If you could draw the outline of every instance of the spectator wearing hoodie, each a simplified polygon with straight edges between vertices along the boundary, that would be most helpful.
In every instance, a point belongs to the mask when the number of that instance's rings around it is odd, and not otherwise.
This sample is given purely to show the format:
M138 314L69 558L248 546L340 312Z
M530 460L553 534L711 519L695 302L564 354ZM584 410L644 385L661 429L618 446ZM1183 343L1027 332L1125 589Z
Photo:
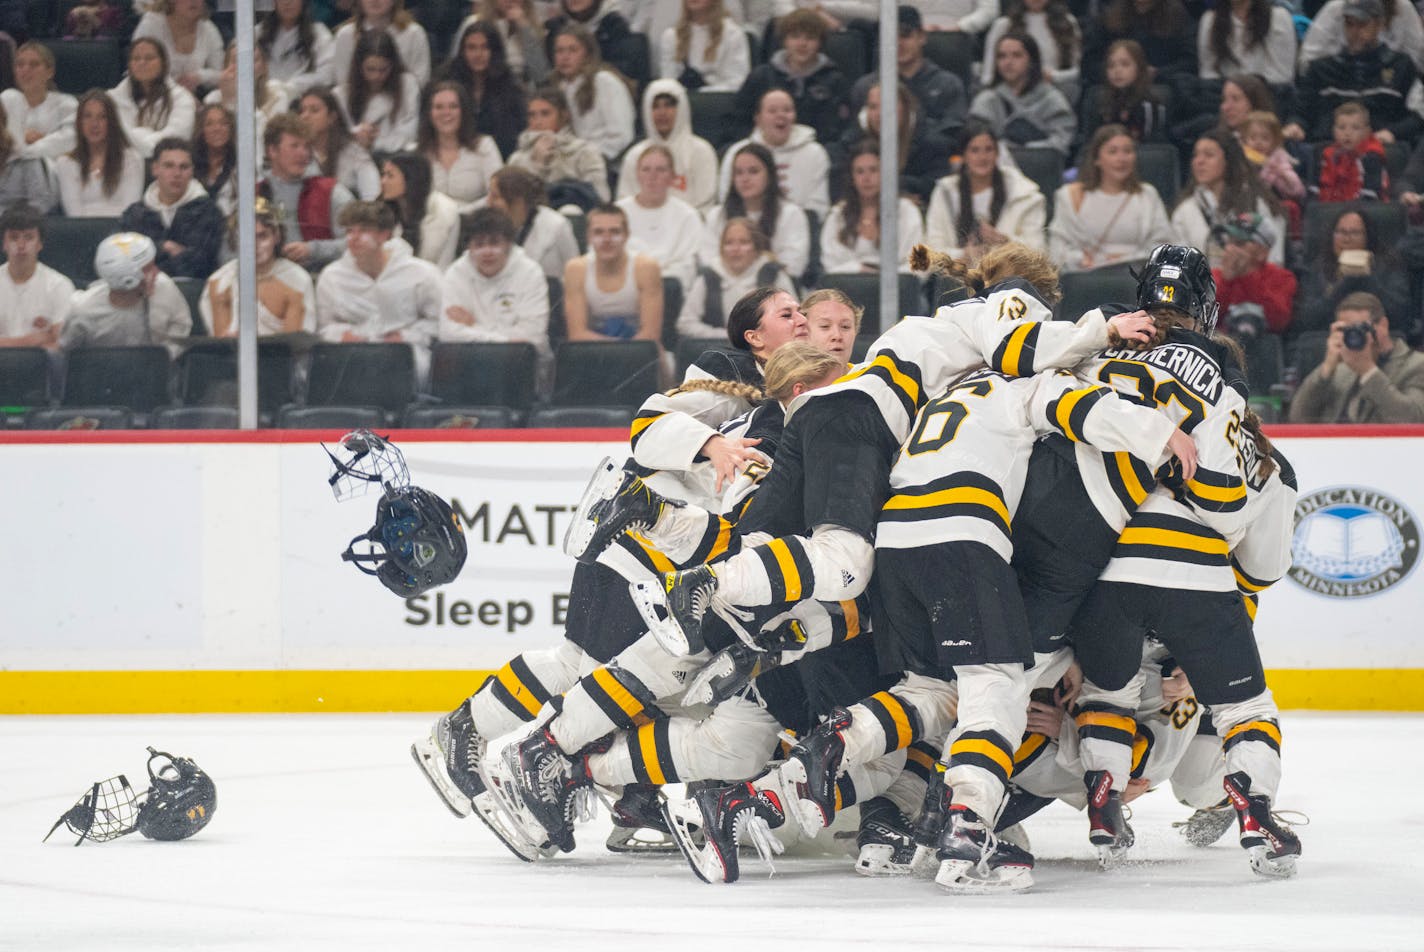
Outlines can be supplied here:
M664 145L672 154L676 171L670 190L672 194L701 212L710 209L717 200L718 165L715 150L707 141L692 133L691 112L686 91L676 80L658 79L649 84L643 95L642 106L643 127L649 136L630 147L623 158L618 179L618 199L632 196L640 188L636 176L638 157L651 145Z
M1065 0L1007 0L1004 6L1004 15L996 19L984 38L986 49L993 49L999 37L1010 31L1024 32L1035 37L1045 61L1044 74L1072 104L1079 101L1082 40L1078 22ZM994 63L986 57L981 68L981 82L987 85L993 80Z
M723 204L712 209L706 217L699 260L705 265L717 259L724 225L733 218L745 217L753 221L767 238L775 259L784 266L791 276L799 280L806 270L810 259L810 228L805 210L787 199L778 181L775 157L764 145L748 143L728 153L731 160L731 184Z
M441 287L441 307L437 337L443 342L527 342L535 346L542 362L549 363L552 357L548 335L550 308L547 280L540 266L515 243L516 229L509 217L498 209L486 207L465 216L463 227L465 252L445 271Z
M1077 118L1070 103L1055 86L1045 80L1037 41L1027 33L1011 32L1001 35L993 49L994 81L973 99L969 114L991 123L1001 140L1017 145L1048 147L1067 156L1077 129Z
M1353 101L1340 104L1334 111L1333 140L1322 152L1317 184L1311 190L1318 200L1324 202L1343 202L1359 200L1387 200L1389 196L1384 148L1371 129L1368 109L1361 103Z
M122 230L143 234L152 240L157 250L156 262L160 270L172 277L208 278L216 268L224 230L223 215L203 186L195 179L191 143L185 139L169 138L157 143L150 167L153 179L142 200L126 208L120 220Z
M16 88L0 91L0 104L4 107L8 126L18 154L22 157L55 159L74 148L77 104L75 97L58 91L54 87L55 61L52 51L42 43L31 41L21 45L15 55L14 69Z
M547 205L544 184L533 172L517 166L506 166L492 177L487 202L490 207L503 211L513 221L516 232L515 241L531 259L540 265L547 277L561 279L567 262L579 254L578 246L569 219Z
M409 344L413 350L418 379L425 380L429 365L429 346L439 323L441 274L436 266L415 256L404 240L392 240L396 223L393 211L382 202L352 202L342 210L340 223L346 231L346 252L322 271L316 285L318 335L330 342L380 342Z
M793 294L797 293L794 282L772 255L769 239L749 218L737 217L726 221L720 234L718 255L702 264L687 293L677 320L678 338L725 340L730 309L743 295L760 286L774 286Z
M351 6L353 15L335 31L332 48L330 81L338 82L349 75L353 60L360 59L356 51L362 36L377 31L386 33L399 49L400 61L405 69L413 75L418 88L429 80L431 72L429 39L424 29L404 7L404 0L356 0Z
M814 131L814 138L833 143L840 135L849 116L849 82L832 60L821 51L828 28L818 13L804 9L787 14L777 21L776 34L782 46L767 62L754 68L738 92L735 102L737 114L746 115L759 108L765 93L771 89L782 89L789 93L794 102L795 114Z
M570 185L564 192L572 190L584 193L584 200L575 203L587 208L611 197L604 157L595 145L579 137L570 124L569 106L563 93L558 87L547 86L531 94L528 105L529 126L519 137L518 149L510 157L508 165L524 168L538 176L552 193L558 194L560 185Z
M659 78L676 80L689 90L716 91L736 91L745 81L751 68L749 42L741 28L727 13L723 0L682 0L682 14L677 23L662 34L658 49Z
M348 71L333 92L349 123L353 137L362 147L374 152L400 151L415 142L419 119L420 83L405 69L399 48L387 32L369 31L359 39Z
M719 181L719 196L725 199L729 191L732 177L732 157L746 144L762 145L769 150L775 159L778 184L788 200L822 218L829 211L829 156L819 143L814 129L798 123L795 103L790 93L780 89L771 89L761 95L755 116L755 128L748 138L731 145L722 163Z
M192 136L196 112L196 102L191 94L170 77L166 49L153 38L135 39L130 47L127 72L119 84L109 91L129 140L142 157L149 158L158 141L173 136L185 138Z
M697 211L669 192L676 175L675 160L667 146L653 145L643 150L638 160L635 173L639 188L636 194L619 200L616 204L627 215L630 229L629 250L657 260L664 276L676 278L684 290L689 286L693 278L702 228L702 220Z
M1046 200L1036 184L1019 170L1002 149L991 127L979 120L973 120L965 127L959 170L937 182L926 215L926 240L929 245L974 266L988 249L1012 240L1040 250L1045 244Z
M927 137L950 142L965 121L968 111L968 101L965 88L959 77L929 61L924 54L927 37L920 10L908 4L901 4L898 9L897 72L901 81L913 94L918 104L918 126ZM873 72L857 80L852 91L852 107L858 110L866 102L870 89L879 85L878 73Z
M877 273L880 265L880 210L881 166L878 141L863 140L850 153L847 171L850 180L845 199L837 204L826 217L820 232L821 265L825 273ZM896 259L902 272L909 272L908 259L912 248L923 240L923 222L918 207L908 199L900 198L898 205L896 245Z
M633 100L623 79L603 62L597 42L592 33L583 27L570 25L561 28L554 38L554 73L569 105L572 128L579 137L597 146L607 163L615 160L633 142L635 115Z

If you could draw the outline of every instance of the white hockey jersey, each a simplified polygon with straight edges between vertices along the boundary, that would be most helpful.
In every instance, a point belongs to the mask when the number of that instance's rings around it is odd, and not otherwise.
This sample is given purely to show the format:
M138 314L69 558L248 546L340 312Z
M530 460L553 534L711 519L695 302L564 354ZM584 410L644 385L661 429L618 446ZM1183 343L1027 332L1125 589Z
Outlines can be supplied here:
M789 407L788 420L809 399L850 391L863 392L873 400L897 443L905 443L916 415L928 400L964 374L984 366L1007 376L1028 376L1048 368L1070 368L1107 347L1109 327L1101 311L1091 311L1075 324L1052 321L1050 309L1028 290L1004 285L993 293L939 308L933 317L906 316L872 343L865 360L832 385L801 395Z
M1072 373L1062 372L1015 378L987 369L973 373L930 402L919 412L912 432L902 448L890 475L892 494L882 512L876 539L877 548L915 548L948 541L976 541L990 546L1007 562L1012 556L1011 525L1020 500L1034 441L1045 433L1060 433L1075 441L1086 440L1103 450L1132 453L1157 461L1176 427L1164 414L1119 398L1106 385L1082 385Z

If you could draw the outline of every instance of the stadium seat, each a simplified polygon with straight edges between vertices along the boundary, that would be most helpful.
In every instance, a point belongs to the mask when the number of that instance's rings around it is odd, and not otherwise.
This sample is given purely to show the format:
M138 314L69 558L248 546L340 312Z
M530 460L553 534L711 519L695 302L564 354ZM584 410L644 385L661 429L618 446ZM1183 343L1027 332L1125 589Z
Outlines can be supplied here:
M96 279L93 263L98 244L106 237L119 231L120 226L118 218L50 216L46 218L43 227L44 245L39 255L39 260L69 278L78 290L82 290Z
M406 409L401 426L414 429L508 429L520 426L523 414L507 406L441 405L437 406L417 404Z
M306 402L308 406L380 407L392 415L400 414L414 397L415 387L414 355L410 345L402 343L321 343L312 347Z
M349 430L359 428L383 427L387 419L381 406L310 406L304 407L289 405L278 411L277 426L283 429L332 429Z
M678 336L676 324L683 302L683 290L680 281L673 277L664 276L662 280L663 290L663 320L661 338L664 348L672 353L676 351Z
M550 316L548 328L548 336L551 346L557 347L558 343L567 338L567 330L563 305L563 288L561 280L555 277L546 277L550 308Z
M1239 339L1246 361L1251 396L1268 396L1274 386L1282 382L1284 367L1284 349L1279 335L1263 331L1253 339Z
M235 407L217 406L176 406L160 408L150 417L150 429L188 430L199 429L237 429L239 425L239 413Z
M1051 221L1054 208L1054 198L1057 188L1062 185L1064 165L1063 156L1055 150L1045 147L1028 147L1010 145L1009 149L1020 170L1037 185L1045 197L1047 220Z
M869 55L866 43L866 34L858 30L841 30L827 33L824 41L822 52L836 64L850 83L869 72Z
M1176 146L1170 143L1142 143L1137 146L1137 169L1140 180L1154 187L1165 206L1170 210L1181 187L1180 158Z
M174 283L182 294L189 307L192 321L192 336L205 336L211 332L211 328L206 327L201 314L199 303L204 288L207 282L203 278L189 277L173 278Z
M209 338L193 342L176 361L176 399L184 406L214 406L235 408L237 401L237 340ZM258 409L263 414L273 414L292 400L292 381L296 358L288 341L273 339L258 339Z
M556 351L554 388L551 402L552 406L636 406L658 389L659 347L654 341L564 341Z
M679 340L675 354L676 370L679 382L684 378L689 367L704 353L710 350L731 351L727 338L724 336L720 338L687 338Z
M1302 381L1317 367L1323 362L1329 335L1329 331L1309 331L1300 334L1292 344L1289 363L1296 368L1297 379Z
M939 67L955 74L963 83L967 96L973 88L973 63L978 58L976 38L973 34L962 32L935 31L926 33L926 41L924 51L925 57Z
M42 40L55 56L54 82L59 91L73 95L78 95L92 88L109 89L117 85L123 74L125 65L123 51L118 40L114 38L98 39Z
M134 429L134 416L127 408L112 406L94 406L90 407L63 407L34 409L26 413L24 427L30 430L92 430L96 429L113 430Z
M567 406L538 408L531 413L527 425L531 428L570 428L593 427L626 429L631 423L637 408L630 406Z
M527 343L436 343L432 349L430 395L443 405L472 407L493 406L527 409L534 403L538 356L534 345Z
M15 348L0 348L0 408L29 408L46 406L49 401L49 353L42 347L19 347Z
M67 352L64 392L62 403L65 407L124 407L141 414L170 402L169 359L168 351L162 346L140 346L136 347L82 347Z
M724 149L744 136L749 127L747 119L736 110L735 101L736 93L729 91L699 91L688 93L693 133L707 141L720 155Z
M859 334L873 338L908 314L924 314L926 310L923 287L918 277L908 273L898 273L898 313L886 316L880 315L879 284L879 274L828 274L822 277L819 286L825 288L835 288L844 292L858 305L865 309Z
M1331 239L1330 231L1337 216L1346 209L1358 212L1365 218L1367 226L1374 235L1377 248L1394 248L1404 235L1407 225L1406 214L1403 206L1392 202L1344 202L1338 203L1314 202L1306 205L1303 224L1304 242L1304 261L1313 262L1321 249L1327 246Z
M1086 271L1066 272L1061 275L1060 282L1063 297L1055 311L1056 315L1062 319L1076 321L1084 312L1108 303L1130 303L1135 301L1137 283L1129 271L1130 264L1122 264Z

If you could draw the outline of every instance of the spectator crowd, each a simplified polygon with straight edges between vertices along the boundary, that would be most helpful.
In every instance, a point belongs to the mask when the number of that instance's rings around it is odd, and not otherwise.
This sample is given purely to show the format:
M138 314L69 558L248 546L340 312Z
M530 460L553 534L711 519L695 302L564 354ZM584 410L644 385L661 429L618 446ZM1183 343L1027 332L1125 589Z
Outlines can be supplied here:
M875 2L798 0L269 0L257 3L256 49L258 335L286 340L399 345L407 351L416 389L428 391L438 345L517 342L533 346L535 391L547 398L557 387L556 356L563 342L641 342L656 349L663 384L687 347L726 345L727 316L738 297L759 284L803 292L834 285L869 303L884 241L902 263L918 242L972 262L1006 240L1046 249L1065 275L1066 311L1124 299L1131 267L1162 241L1199 246L1214 265L1224 329L1250 358L1254 405L1269 419L1327 422L1424 422L1424 357L1419 354L1424 281L1424 20L1405 0L923 0L898 6L895 115L882 111ZM197 0L0 3L0 347L46 349L55 379L78 348L161 345L177 361L198 341L236 336L237 76L232 16ZM880 234L881 123L891 123L897 145L898 233ZM77 222L91 222L81 262L52 238ZM903 265L918 311L947 293Z

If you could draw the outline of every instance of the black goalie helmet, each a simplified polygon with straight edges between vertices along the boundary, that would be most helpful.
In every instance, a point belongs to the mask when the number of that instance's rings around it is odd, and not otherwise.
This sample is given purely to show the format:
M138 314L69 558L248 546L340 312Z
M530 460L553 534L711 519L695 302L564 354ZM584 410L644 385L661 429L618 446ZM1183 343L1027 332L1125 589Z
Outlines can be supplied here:
M189 838L207 825L216 809L216 792L214 782L192 759L174 756L151 748L147 768L150 779L150 787L138 810L137 829L145 837L156 840L173 841Z
M367 574L374 575L390 590L403 598L410 598L453 580L463 567L467 554L467 545L459 518L442 498L418 486L387 490L377 504L374 525L368 532L353 539L342 557ZM367 551L357 553L356 546L367 542Z
M1201 333L1209 336L1215 328L1218 309L1215 283L1207 257L1196 248L1182 245L1164 244L1154 249L1142 271L1138 274L1137 307L1143 310L1166 307L1177 310L1196 320Z

